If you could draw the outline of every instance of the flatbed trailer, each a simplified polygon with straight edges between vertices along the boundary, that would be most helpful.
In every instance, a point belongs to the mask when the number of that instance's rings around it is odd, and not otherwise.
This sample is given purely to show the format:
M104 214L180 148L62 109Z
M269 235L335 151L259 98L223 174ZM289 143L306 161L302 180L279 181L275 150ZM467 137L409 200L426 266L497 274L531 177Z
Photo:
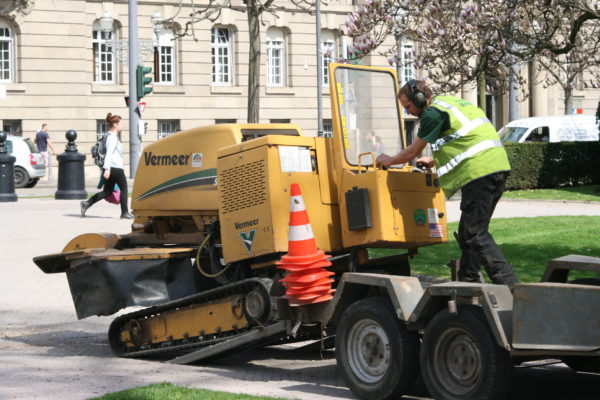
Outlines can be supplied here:
M517 284L512 292L508 286L481 283L449 282L422 286L417 278L376 274L345 273L325 317L327 326L335 326L337 363L342 376L352 391L360 398L380 400L398 398L411 388L420 370L427 388L435 400L466 399L505 399L510 390L513 366L526 361L558 358L577 371L600 372L600 279L590 277L568 282L569 272L576 270L593 271L600 277L600 258L571 255L550 261L541 283Z

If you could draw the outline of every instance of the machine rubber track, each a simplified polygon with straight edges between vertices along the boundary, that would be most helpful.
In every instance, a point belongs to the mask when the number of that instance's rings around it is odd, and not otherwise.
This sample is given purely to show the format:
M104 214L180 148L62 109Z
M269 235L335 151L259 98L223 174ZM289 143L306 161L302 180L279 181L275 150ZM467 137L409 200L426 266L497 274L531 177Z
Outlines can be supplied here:
M111 323L108 334L109 343L114 354L120 357L174 357L196 351L201 348L220 343L234 338L245 337L254 331L259 331L268 326L272 326L275 321L271 321L274 313L273 302L269 306L271 310L269 316L264 324L258 324L240 329L209 335L190 337L180 340L148 344L134 347L126 347L120 339L122 329L128 321L156 317L165 312L224 298L231 295L247 293L258 287L263 288L268 294L273 280L262 278L251 278L223 286L156 306L134 312L120 316ZM285 337L285 328L281 334ZM274 332L271 327L268 332ZM258 337L254 333L251 337ZM243 344L248 345L245 339Z

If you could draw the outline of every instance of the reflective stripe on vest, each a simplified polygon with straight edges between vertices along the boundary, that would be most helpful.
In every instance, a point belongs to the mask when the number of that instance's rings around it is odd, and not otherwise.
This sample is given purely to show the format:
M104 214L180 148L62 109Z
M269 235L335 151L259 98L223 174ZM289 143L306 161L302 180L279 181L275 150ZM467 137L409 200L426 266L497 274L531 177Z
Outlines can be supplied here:
M503 148L501 141L497 140L485 140L471 147L462 153L459 154L453 158L443 166L437 169L438 178L448 173L465 159L473 156L478 153L491 148L498 147Z
M461 128L452 134L438 139L435 143L431 144L432 151L438 151L440 147L449 142L457 138L462 137L466 135L474 130L481 125L488 123L492 123L485 117L480 117L466 123L462 123L463 125ZM455 117L457 115L453 113Z
M436 99L434 99L433 104L439 105L441 107L447 109L452 113L455 118L459 120L462 125L467 125L471 120L467 117L465 116L463 112L459 110L456 106L450 104L442 100Z

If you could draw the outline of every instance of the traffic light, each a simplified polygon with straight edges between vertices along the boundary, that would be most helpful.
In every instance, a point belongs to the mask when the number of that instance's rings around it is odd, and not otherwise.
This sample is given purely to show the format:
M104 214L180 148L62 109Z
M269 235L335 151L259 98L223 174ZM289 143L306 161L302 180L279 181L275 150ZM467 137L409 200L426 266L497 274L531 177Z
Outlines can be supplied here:
M149 76L144 75L152 73L152 68L138 65L136 69L137 87L137 99L138 101L146 95L151 93L153 89L151 85L153 79Z

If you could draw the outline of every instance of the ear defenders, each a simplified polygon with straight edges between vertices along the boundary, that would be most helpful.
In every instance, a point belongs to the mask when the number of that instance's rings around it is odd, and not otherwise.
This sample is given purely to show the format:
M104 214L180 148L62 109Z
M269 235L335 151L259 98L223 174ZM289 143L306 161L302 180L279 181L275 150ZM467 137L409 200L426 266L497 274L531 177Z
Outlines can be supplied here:
M422 91L418 89L418 80L412 79L407 82L411 90L411 93L409 99L416 107L420 108L424 108L427 103L426 95Z

